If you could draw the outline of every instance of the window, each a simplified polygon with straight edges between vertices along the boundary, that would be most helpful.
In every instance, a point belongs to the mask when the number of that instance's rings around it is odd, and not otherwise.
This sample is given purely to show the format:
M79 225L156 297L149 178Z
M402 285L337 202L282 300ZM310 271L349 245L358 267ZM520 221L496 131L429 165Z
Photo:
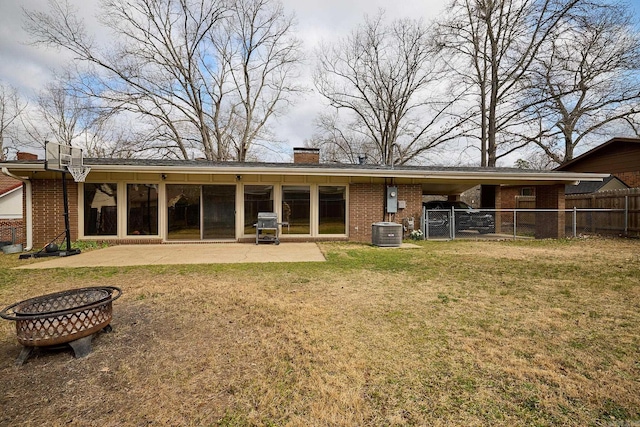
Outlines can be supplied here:
M201 186L197 185L166 185L167 199L168 239L177 240L200 239L200 202Z
M127 235L158 235L158 193L157 184L127 184Z
M319 234L346 234L346 187L340 186L319 186Z
M291 234L310 234L310 187L306 186L282 186L282 221L289 223L289 227L283 227L281 232Z
M117 183L84 183L84 236L92 236L117 235Z
M532 187L525 187L521 189L521 195L524 196L533 196L535 195L534 190Z
M258 212L274 212L273 195L273 186L269 185L248 185L244 187L244 234L255 234L255 228L252 226L257 222Z

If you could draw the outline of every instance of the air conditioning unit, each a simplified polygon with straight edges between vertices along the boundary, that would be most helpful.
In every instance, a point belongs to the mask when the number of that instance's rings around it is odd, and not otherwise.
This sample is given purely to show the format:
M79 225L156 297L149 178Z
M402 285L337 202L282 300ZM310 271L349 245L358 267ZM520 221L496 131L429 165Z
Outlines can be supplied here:
M394 222L379 222L372 225L372 244L376 246L385 247L399 247L402 243L403 232L402 225Z

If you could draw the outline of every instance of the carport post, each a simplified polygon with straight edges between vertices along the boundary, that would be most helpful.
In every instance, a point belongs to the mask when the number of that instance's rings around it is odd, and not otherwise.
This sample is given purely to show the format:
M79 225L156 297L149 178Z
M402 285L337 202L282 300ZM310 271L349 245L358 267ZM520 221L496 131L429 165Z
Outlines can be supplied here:
M561 184L545 185L539 186L536 190L536 209L535 238L538 239L550 238L557 239L565 236L565 186Z

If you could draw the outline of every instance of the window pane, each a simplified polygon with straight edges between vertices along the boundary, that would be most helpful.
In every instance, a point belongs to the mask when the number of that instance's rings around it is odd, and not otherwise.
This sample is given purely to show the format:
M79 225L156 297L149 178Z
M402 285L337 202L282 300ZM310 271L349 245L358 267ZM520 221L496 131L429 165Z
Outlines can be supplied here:
M282 227L282 232L290 234L310 234L310 187L306 186L283 186L282 191L283 195L282 200L282 222L289 222L289 227Z
M340 186L321 186L319 189L319 234L346 234L346 187Z
M127 235L158 235L158 197L157 184L127 184Z
M167 185L168 239L183 240L200 240L200 185Z
M117 235L117 184L113 183L84 183L84 236Z
M273 186L249 185L244 187L244 234L255 234L256 230L253 224L257 222L258 212L274 212L273 199Z

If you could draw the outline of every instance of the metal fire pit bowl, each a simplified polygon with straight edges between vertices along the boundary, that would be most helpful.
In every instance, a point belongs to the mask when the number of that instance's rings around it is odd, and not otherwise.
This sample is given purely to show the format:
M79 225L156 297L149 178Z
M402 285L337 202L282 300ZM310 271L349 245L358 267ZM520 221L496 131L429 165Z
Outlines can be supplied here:
M23 365L35 347L50 347L64 344L68 344L72 347L76 358L83 357L91 353L91 340L94 334L103 329L108 332L111 328L110 323L112 319L112 302L121 296L121 291L118 287L105 286L82 288L49 294L25 300L9 306L0 312L0 317L16 322L17 340L24 346L15 364Z

